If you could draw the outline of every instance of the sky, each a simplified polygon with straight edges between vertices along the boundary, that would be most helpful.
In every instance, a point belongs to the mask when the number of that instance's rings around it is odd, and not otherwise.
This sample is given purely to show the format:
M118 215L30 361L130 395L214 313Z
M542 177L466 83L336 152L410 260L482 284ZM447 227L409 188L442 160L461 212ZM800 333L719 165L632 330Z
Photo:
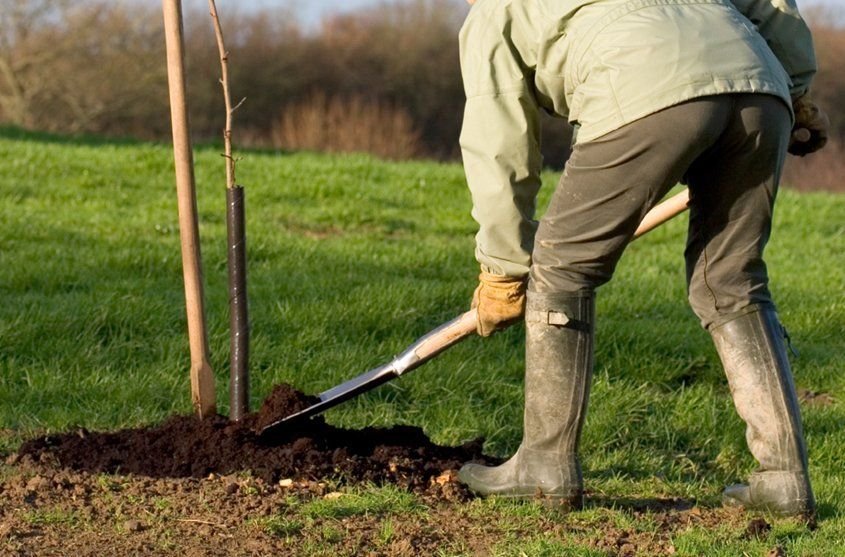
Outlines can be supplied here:
M311 24L318 23L324 15L353 11L364 7L378 5L385 0L250 0L237 2L232 0L215 0L219 10L222 14L227 4L232 5L237 5L240 11L248 7L254 9L271 8L275 7L284 8L291 8L304 23ZM181 0L185 9L192 6L207 7L207 0Z
M215 0L219 10L224 13L226 6L237 6L239 10L251 8L257 9L278 7L279 8L290 8L300 19L304 24L315 25L325 16L330 14L354 11L363 7L373 6L386 2L390 4L391 0L239 0ZM799 7L822 4L845 9L845 0L797 0ZM205 8L208 0L182 0L184 8L197 7Z
M256 4L262 4L266 6L271 6L283 4L287 4L292 6L297 14L301 14L306 21L310 21L319 20L320 16L329 13L335 13L343 11L353 11L362 7L378 4L378 0L251 0Z
M305 21L312 23L319 21L322 15L347 11L353 11L361 7L377 5L385 0L250 0L237 2L233 0L216 0L218 7L222 11L227 3L238 4L239 8L249 5L258 8L292 6L294 10ZM845 0L798 0L798 7L815 4L824 4L845 7ZM187 6L191 4L203 6L207 5L207 0L183 0L183 5Z
M252 6L259 7L290 6L306 25L316 25L325 15L336 13L351 11L364 7L378 5L386 0L245 0L241 0L239 6L248 3ZM799 9L803 6L807 6L819 4L845 8L845 0L797 0ZM234 0L215 0L221 11L223 5ZM207 5L207 0L182 0L187 2L196 1Z
M381 0L249 0L250 4L258 6L278 6L288 4L292 4L298 12L309 18L318 17L322 14L329 13L334 13L342 11L351 11L364 6L377 5ZM798 0L799 8L803 5L818 4L822 4L837 5L845 7L845 0ZM216 0L221 7L228 0Z

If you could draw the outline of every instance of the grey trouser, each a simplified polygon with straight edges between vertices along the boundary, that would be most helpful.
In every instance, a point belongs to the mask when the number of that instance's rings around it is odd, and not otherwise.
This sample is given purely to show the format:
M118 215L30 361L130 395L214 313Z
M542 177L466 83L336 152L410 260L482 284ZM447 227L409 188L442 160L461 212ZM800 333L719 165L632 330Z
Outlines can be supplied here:
M705 328L730 318L750 304L771 304L766 266L762 257L770 232L774 203L790 133L791 121L788 107L777 97L760 94L728 94L695 99L666 109L636 121L592 141L576 144L536 235L529 289L544 293L590 291L608 281L643 216L678 182L685 182L691 190L689 230L685 253L689 302Z

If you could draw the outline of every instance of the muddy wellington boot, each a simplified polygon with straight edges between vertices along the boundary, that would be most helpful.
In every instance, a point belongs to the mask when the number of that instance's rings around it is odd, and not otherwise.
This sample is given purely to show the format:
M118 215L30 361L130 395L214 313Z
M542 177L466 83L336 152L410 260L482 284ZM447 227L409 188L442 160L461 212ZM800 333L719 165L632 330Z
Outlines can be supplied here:
M592 294L541 294L529 291L527 295L526 318L526 354L524 430L522 443L514 456L500 466L491 467L470 463L460 468L459 479L477 494L521 498L545 497L552 502L579 510L583 503L583 481L577 451L586 410L592 371L593 345L594 301Z
M811 518L816 507L808 475L807 452L802 429L799 406L784 342L784 330L773 307L750 306L746 312L710 331L724 367L737 412L747 425L746 436L750 451L760 464L758 470L751 474L748 485L734 485L725 489L722 499L725 506L740 506L750 510L763 510L782 515L793 515Z

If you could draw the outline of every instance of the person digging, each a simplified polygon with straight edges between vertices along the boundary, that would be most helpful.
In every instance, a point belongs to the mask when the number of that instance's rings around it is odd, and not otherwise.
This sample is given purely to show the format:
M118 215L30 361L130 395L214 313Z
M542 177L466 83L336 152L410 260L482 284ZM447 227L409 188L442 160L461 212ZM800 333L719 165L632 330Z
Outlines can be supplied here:
M461 67L467 100L460 142L477 223L476 256L482 271L472 301L478 312L478 333L485 337L524 318L526 329L524 434L516 455L498 467L464 464L458 478L477 494L524 498L540 495L577 509L583 506L583 482L578 450L593 368L594 291L610 278L641 217L678 182L688 184L690 216L685 256L689 303L719 352L738 415L747 423L747 444L759 465L746 484L730 486L723 492L723 504L810 517L815 507L797 398L785 347L784 332L770 294L763 252L771 230L773 208L786 152L804 156L826 144L828 119L807 95L816 66L811 34L792 0L468 0L473 5L460 33ZM539 110L565 117L577 128L573 149L548 209L538 225L533 219L541 169Z

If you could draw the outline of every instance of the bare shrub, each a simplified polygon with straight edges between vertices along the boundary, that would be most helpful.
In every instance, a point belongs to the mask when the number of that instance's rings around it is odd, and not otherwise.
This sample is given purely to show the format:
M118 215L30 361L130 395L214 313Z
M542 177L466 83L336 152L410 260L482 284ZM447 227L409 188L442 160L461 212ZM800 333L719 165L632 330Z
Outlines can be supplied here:
M237 111L239 143L248 137L251 143L267 145L271 118L281 104L295 99L307 90L314 88L311 75L321 70L319 64L306 50L307 43L292 13L285 9L246 10L234 2L218 2L218 9L227 31L226 39L232 86L232 96L236 103L246 97L246 101ZM201 139L218 138L224 126L224 119L219 109L219 62L216 43L207 9L199 7L185 13L185 43L192 130L195 137Z
M165 73L161 61L164 55L160 16L157 11L139 6L133 10L101 0L84 2L13 0L11 9L2 11L0 26L0 113L3 121L24 127L59 132L91 132L151 138L159 137L168 129Z
M458 57L457 34L468 5L462 0L398 0L326 17L319 25L307 27L298 23L294 13L285 9L245 9L234 3L218 6L232 38L227 40L232 69L233 95L236 100L246 96L246 103L238 110L239 138L250 145L272 145L280 123L273 116L283 107L308 103L313 91L323 91L335 99L357 99L385 107L402 107L419 133L417 153L443 158L456 156L464 100ZM212 32L207 23L207 14L189 13L185 17L192 127L196 138L217 137L222 126L218 110L217 69Z
M463 112L464 96L458 52L458 31L466 13L466 3L461 0L402 0L325 20L318 36L322 51L321 66L330 80L320 89L343 95L352 94L385 99L406 109L412 117L424 140L426 151L435 156L450 157L458 155L458 139Z
M464 101L458 54L458 30L469 6L462 0L384 0L381 4L328 17L317 26L305 26L295 18L292 2L256 7L253 3L221 2L232 69L233 99L247 101L238 111L238 142L253 146L282 145L288 148L367 150L380 143L380 155L394 157L418 155L456 160ZM166 140L169 136L168 99L160 2L100 0L2 0L0 15L0 123L63 133L83 132ZM210 19L203 2L186 2L185 19L188 89L193 137L199 141L218 139L224 124L219 105L219 64ZM801 8L813 29L820 70L813 85L813 95L831 117L833 139L845 145L845 72L840 71L845 53L845 8L832 6ZM822 177L837 171L842 152L831 145L818 155L789 163L786 180L802 187L838 187L839 179ZM545 117L542 144L546 163L559 168L567 158L570 129L566 124ZM311 127L309 143L299 137L309 126L295 123L307 117L322 119ZM320 139L316 131L322 127L334 132ZM367 124L363 113L379 113ZM322 114L306 114L322 104ZM321 98L312 98L312 91L326 92ZM325 114L333 103L336 115ZM275 118L281 106L286 114Z
M802 158L788 157L785 168L783 181L786 186L802 190L823 190L845 192L845 74L841 70L841 62L845 56L845 9L831 5L820 5L801 9L812 29L819 69L814 79L811 92L813 97L828 114L831 121L831 141L825 148L818 152Z
M821 150L804 157L788 157L784 171L783 182L785 186L800 190L811 191L824 190L834 192L845 192L845 145L841 141L833 140Z
M412 119L406 110L382 101L374 101L358 96L348 98L327 96L323 93L316 93L307 100L288 106L278 119L272 131L273 147L296 150L300 149L331 152L368 152L388 159L405 159L420 155L420 135L414 128Z
M808 18L813 30L813 36L819 69L813 81L812 94L815 99L830 116L832 134L840 140L845 139L845 75L842 71L842 61L845 57L845 8L841 7L825 6L810 11Z

